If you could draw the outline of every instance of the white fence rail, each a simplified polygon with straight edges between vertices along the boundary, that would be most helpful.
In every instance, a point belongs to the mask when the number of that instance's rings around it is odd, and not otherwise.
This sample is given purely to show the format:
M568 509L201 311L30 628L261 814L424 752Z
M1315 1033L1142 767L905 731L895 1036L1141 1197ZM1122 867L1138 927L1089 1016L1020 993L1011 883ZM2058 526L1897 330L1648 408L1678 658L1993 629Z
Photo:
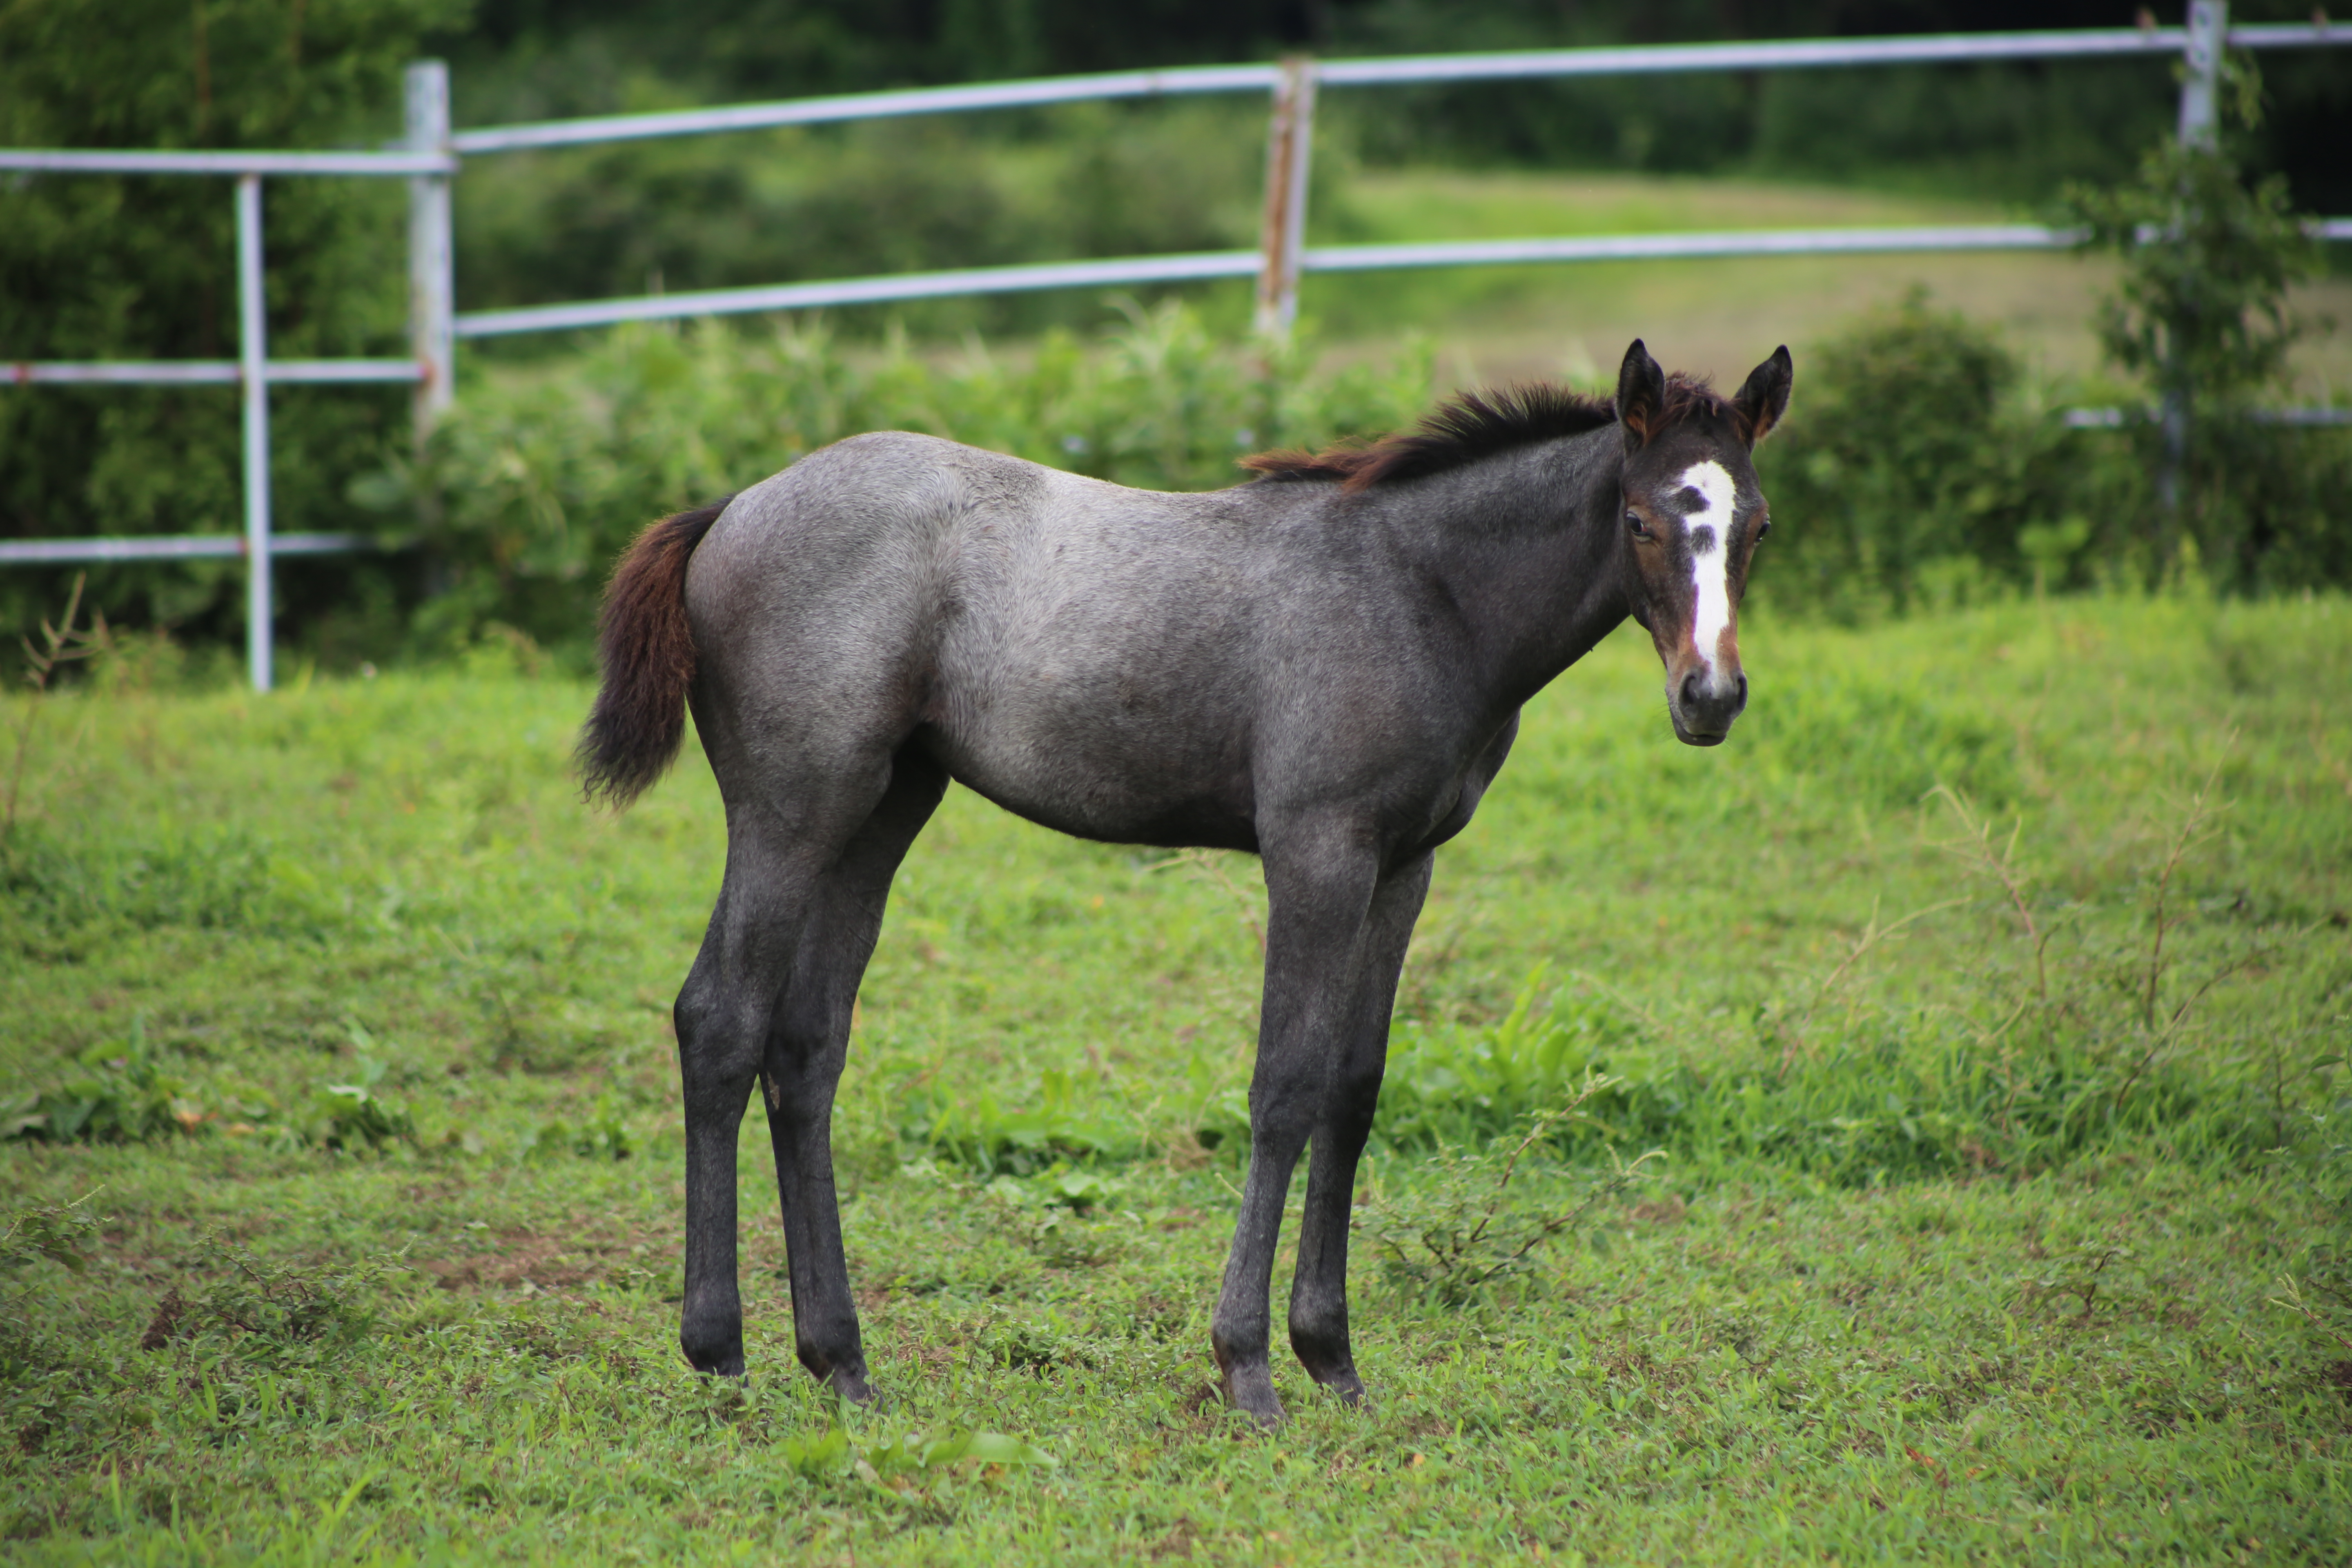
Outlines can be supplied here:
M2144 58L2185 62L2179 130L2185 142L2210 142L2221 50L2352 46L2352 24L2228 26L2226 0L2191 0L2188 26L1527 51L1131 71L452 131L446 67L430 60L408 68L404 142L389 150L175 152L0 149L0 169L47 174L213 175L235 177L241 350L237 361L0 363L0 385L239 385L243 393L245 527L243 534L0 542L0 566L244 555L248 560L248 668L257 689L271 686L272 558L366 548L361 535L273 532L268 489L268 389L272 384L412 384L420 434L452 399L456 340L664 319L1047 289L1255 277L1259 331L1288 331L1302 274L1400 268L1759 256L2056 248L2077 237L2042 225L2000 225L1656 234L1311 247L1303 244L1315 103L1319 89L1538 79L1948 64L1999 60ZM457 313L449 184L467 155L922 114L1004 110L1076 101L1246 91L1268 92L1273 107L1260 247L1245 250L981 268ZM269 360L262 291L261 178L316 175L404 178L410 182L410 359ZM2321 238L2352 240L2352 217L2314 224ZM2337 411L2317 410L2291 423L2334 423Z

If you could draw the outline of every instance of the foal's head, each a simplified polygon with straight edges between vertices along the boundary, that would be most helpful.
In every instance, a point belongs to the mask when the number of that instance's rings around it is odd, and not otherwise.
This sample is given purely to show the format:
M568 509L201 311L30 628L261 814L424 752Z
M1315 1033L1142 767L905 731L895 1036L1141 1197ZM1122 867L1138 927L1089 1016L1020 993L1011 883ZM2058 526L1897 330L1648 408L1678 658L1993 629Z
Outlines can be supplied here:
M1695 746L1720 744L1746 704L1747 688L1737 645L1736 616L1754 548L1770 525L1750 452L1786 412L1793 370L1785 346L1755 369L1736 396L1725 400L1699 383L1667 377L1637 339L1623 360L1614 403L1626 448L1620 495L1622 558L1633 616L1652 636L1665 668L1668 707L1677 738Z

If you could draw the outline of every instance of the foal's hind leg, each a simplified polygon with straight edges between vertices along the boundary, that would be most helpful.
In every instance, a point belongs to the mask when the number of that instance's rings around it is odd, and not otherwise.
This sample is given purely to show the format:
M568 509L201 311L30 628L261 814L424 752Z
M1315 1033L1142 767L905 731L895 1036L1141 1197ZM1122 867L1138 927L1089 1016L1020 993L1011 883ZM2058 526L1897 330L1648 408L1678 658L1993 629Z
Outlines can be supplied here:
M887 757L862 779L841 773L800 795L785 789L754 801L730 797L727 871L706 937L675 1007L685 1115L686 1256L679 1342L690 1364L706 1373L740 1376L744 1365L737 1268L736 1138L753 1082L766 1062L770 1036L821 879L884 795L889 779Z
M940 799L948 778L929 759L908 752L898 758L885 798L818 885L794 954L791 980L768 1037L763 1075L784 1226L797 1356L810 1373L855 1403L870 1398L860 1332L844 1255L829 1136L834 1095L845 1063L855 998L881 923L889 884L904 855Z
M1353 1363L1349 1327L1346 1274L1353 1187L1359 1161L1372 1125L1384 1068L1389 1028L1398 978L1430 881L1433 859L1426 856L1385 878L1374 896L1362 931L1362 956L1350 1019L1314 1131L1288 1320L1291 1345L1310 1375L1350 1404L1362 1400L1365 1392Z

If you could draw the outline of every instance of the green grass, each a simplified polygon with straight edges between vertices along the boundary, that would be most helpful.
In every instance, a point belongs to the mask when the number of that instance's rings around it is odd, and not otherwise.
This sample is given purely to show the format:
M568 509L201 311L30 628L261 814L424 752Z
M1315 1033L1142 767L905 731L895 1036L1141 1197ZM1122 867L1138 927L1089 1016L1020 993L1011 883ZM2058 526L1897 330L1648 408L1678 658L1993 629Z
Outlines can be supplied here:
M1405 981L1391 1087L1360 1196L1369 1231L1353 1274L1370 1412L1334 1408L1278 1366L1292 1425L1266 1438L1207 1403L1206 1316L1230 1224L1264 908L1252 865L1061 840L954 791L903 872L864 996L836 1133L879 1412L835 1410L793 1364L770 1181L744 1143L748 1388L699 1382L675 1352L680 1197L668 1008L716 888L724 834L698 758L617 820L577 806L564 762L586 689L485 649L468 667L302 683L272 698L150 687L130 660L40 712L0 904L0 1094L15 1121L102 1100L121 1136L0 1143L0 1192L19 1223L0 1248L0 1534L13 1561L2341 1561L2352 1526L2342 1077L2352 984L2352 606L2338 599L2221 605L2191 596L2024 603L1855 633L1751 623L1752 710L1727 748L1675 746L1639 634L1616 637L1531 707L1521 745L1470 832L1447 850ZM1494 1206L1482 1258L1584 1205L1574 1223L1488 1280L1429 1261ZM1612 1079L1502 1177L1501 1139L1591 1070ZM2039 984L2032 946L1937 784L1979 815L2046 942ZM2147 1005L2157 883L2177 841L2166 940Z

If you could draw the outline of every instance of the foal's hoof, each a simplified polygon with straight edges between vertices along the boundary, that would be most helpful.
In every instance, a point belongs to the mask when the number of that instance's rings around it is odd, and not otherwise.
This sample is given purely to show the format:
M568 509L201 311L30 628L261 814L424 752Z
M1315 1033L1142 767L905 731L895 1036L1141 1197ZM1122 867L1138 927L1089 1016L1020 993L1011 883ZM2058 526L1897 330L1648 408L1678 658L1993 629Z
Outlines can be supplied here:
M1343 1404L1351 1406L1362 1406L1368 1405L1368 1394L1360 1376L1351 1364L1333 1372L1313 1373L1317 1382Z
M863 1373L835 1370L823 1379L827 1388L845 1403L868 1408L879 1406L879 1397Z
M740 1342L731 1348L701 1346L682 1342L681 1348L689 1366L696 1372L704 1375L743 1381L746 1376L745 1358Z
M1273 1387L1269 1367L1263 1363L1226 1368L1221 1383L1227 1405L1248 1414L1260 1428L1270 1431L1279 1427L1286 1418L1284 1407Z

